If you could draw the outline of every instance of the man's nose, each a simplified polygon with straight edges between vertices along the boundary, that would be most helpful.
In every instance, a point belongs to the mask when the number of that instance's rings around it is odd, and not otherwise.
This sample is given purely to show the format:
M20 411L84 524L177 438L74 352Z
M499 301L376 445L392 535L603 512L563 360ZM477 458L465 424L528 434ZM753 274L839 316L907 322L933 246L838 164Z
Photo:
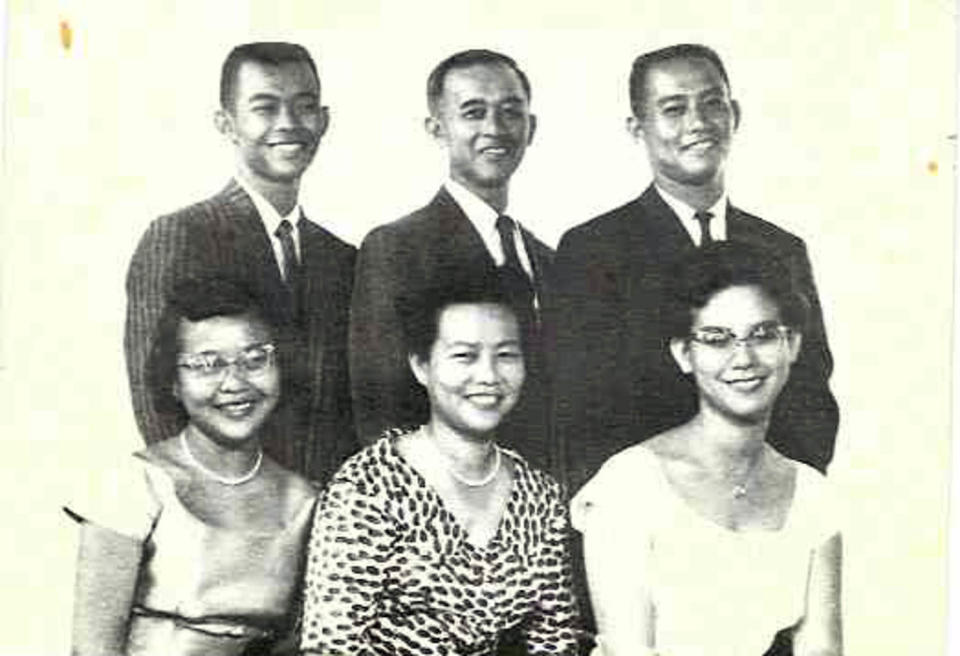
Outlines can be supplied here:
M489 134L499 134L506 130L506 124L503 112L496 109L492 109L486 113L483 127L485 132Z
M302 123L300 116L295 110L292 105L285 103L281 103L276 119L275 126L280 128L287 127L299 127Z
M692 130L702 128L707 124L706 116L704 110L697 103L693 103L686 115L687 121L687 127Z

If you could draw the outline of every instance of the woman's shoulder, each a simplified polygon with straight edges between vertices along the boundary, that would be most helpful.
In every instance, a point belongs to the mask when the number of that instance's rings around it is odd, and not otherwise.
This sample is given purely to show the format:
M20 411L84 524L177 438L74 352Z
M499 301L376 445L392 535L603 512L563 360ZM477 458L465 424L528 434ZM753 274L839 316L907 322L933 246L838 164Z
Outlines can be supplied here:
M650 488L657 483L659 457L645 442L628 447L609 458L598 471L576 494L571 502L571 518L576 529L583 530L589 516L615 516L636 510L637 499L650 500L656 492Z
M553 475L531 464L518 452L512 449L498 446L506 465L512 468L514 479L521 482L528 491L553 496L560 498L562 494L561 485Z
M812 540L819 542L841 531L845 522L846 508L842 498L837 492L833 480L808 464L779 455L793 471L795 478L793 504L792 502L790 525L793 529L810 535Z
M367 494L376 494L387 489L409 486L413 476L413 471L396 449L396 441L412 431L396 429L390 429L373 443L365 447L347 459L334 474L327 486L328 490L334 488L350 487Z

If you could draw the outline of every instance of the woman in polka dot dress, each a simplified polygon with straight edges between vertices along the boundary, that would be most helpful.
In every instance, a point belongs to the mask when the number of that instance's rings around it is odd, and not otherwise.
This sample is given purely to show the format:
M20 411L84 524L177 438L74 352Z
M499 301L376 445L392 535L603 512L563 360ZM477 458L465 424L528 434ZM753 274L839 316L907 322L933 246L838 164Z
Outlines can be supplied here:
M531 468L520 455L495 444L496 428L518 400L524 377L521 327L502 290L492 281L476 281L467 285L449 284L402 305L411 369L430 400L430 421L420 428L392 431L345 463L331 481L317 509L309 549L301 649L307 653L331 654L466 655L519 653L538 654L573 654L577 652L576 603L571 591L567 537L568 521L559 485L546 474Z

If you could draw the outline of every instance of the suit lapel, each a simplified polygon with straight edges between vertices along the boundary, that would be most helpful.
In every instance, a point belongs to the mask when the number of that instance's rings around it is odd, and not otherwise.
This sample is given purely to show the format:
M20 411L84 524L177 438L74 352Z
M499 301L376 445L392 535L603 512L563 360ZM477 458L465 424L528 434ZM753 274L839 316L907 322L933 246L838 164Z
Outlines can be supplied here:
M642 214L646 217L646 224L640 233L646 244L642 249L647 251L652 248L663 255L668 255L693 250L696 246L678 217L651 184L638 199ZM639 233L634 231L635 236Z
M462 263L464 259L475 262L480 262L489 267L495 267L495 263L482 238L473 224L446 189L442 187L431 202L437 211L433 214L436 223L430 233L436 239L442 240L435 251L438 255L450 257L453 264Z
M231 181L218 197L222 208L222 224L218 233L219 244L213 245L223 252L224 257L231 259L234 265L227 270L236 271L264 300L275 314L286 321L293 320L293 300L289 288L282 279L270 239L266 232L261 218L252 200L235 180Z

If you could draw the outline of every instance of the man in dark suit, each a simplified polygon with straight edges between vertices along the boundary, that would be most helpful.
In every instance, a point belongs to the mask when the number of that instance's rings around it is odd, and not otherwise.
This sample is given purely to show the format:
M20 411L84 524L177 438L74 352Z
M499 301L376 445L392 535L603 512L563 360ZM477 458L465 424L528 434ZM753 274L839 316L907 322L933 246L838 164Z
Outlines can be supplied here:
M825 335L822 314L804 241L729 204L724 183L724 164L741 115L737 102L731 98L728 78L718 54L704 46L683 44L641 55L634 62L630 80L631 115L627 122L630 134L645 146L655 180L638 199L566 232L560 243L556 264L558 295L556 362L555 419L570 485L575 490L612 454L690 418L696 411L695 389L673 363L666 349L661 321L671 267L680 256L707 241L724 239L750 243L776 253L785 261L798 288L810 303L810 321L804 333L802 352L776 408L769 431L769 442L785 454L824 471L832 458L839 411L828 386L832 360Z
M136 420L147 442L152 442L177 433L182 427L177 420L158 411L152 401L146 365L168 294L183 277L213 275L233 278L247 285L288 330L289 357L281 363L284 371L283 402L274 415L265 440L265 451L280 463L313 479L322 480L356 447L352 424L347 356L348 312L356 250L305 217L297 200L301 176L310 164L329 121L328 108L320 104L320 83L314 62L305 48L290 43L251 43L235 47L223 64L216 127L232 143L236 157L236 174L223 191L209 199L155 220L144 234L130 264L127 280L128 308L125 338L125 351Z
M547 464L547 409L539 334L540 313L550 293L545 281L554 252L506 214L509 182L533 136L537 122L529 110L530 84L513 59L489 50L471 50L452 55L437 66L427 80L429 116L425 121L426 131L448 155L449 176L433 199L424 207L403 218L375 229L363 240L358 259L351 318L350 353L355 412L359 434L365 442L374 439L386 428L422 423L427 419L427 399L409 371L397 303L407 296L426 293L436 282L455 273L497 273L508 287L521 316L532 328L526 356L527 380L520 406L511 414L500 438L539 466Z

